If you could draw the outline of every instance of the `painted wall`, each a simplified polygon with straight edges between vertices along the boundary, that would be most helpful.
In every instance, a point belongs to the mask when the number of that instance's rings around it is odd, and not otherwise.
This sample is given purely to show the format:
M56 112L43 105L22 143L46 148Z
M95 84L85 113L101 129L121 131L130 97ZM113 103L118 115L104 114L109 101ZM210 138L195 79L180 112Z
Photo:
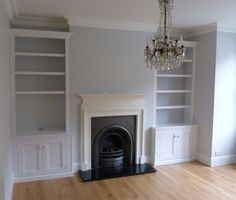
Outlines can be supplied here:
M153 100L154 78L153 71L145 67L143 55L143 49L145 45L145 40L148 34L141 32L115 30L80 27L71 27L71 30L74 34L70 42L70 50L71 54L70 67L71 93L71 131L73 135L73 160L75 163L79 162L79 114L80 100L77 95L83 93L102 93L106 92L111 93L143 93L147 94L146 103L147 103L145 117L145 142L146 146L145 151L146 156L151 154L151 133L150 128L154 125L153 118Z
M9 54L9 31L8 33L9 23L7 15L5 10L5 6L2 0L0 2L0 200L5 200L9 199L11 184L11 169L10 158L11 160L10 151L10 77Z
M212 32L210 33L204 34L191 39L200 42L197 49L196 72L196 83L195 87L196 92L195 97L195 123L199 125L198 151L198 153L209 158L211 157L212 142L213 124L214 99L215 70L216 58L216 48L217 32Z
M214 117L213 136L212 157L216 156L215 152L217 152L223 156L236 154L236 122L235 124L236 116L236 45L236 33L228 33L218 32L217 39L217 51L216 64L215 87Z

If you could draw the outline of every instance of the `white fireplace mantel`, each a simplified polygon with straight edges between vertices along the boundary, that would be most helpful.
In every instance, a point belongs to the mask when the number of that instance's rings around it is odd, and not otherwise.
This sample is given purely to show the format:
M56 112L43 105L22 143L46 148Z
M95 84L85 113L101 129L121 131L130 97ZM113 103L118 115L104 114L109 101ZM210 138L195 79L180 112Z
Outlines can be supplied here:
M91 169L91 121L92 117L120 116L136 116L136 154L135 156L136 160L136 164L144 162L144 135L143 137L144 131L143 129L144 125L144 120L145 100L146 94L110 94L106 93L104 94L81 94L80 97L82 98L81 111L81 132L80 130L81 138L80 148L81 156L81 170L83 171Z

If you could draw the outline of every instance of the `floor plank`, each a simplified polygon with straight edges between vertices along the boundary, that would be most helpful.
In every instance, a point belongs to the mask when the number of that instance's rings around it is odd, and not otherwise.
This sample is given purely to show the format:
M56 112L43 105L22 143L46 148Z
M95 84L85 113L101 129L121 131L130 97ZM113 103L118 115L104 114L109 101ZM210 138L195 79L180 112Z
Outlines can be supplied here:
M13 200L227 200L236 200L236 165L232 165L210 168L197 162L190 162L188 163L176 164L157 167L158 171L157 173L120 178L83 183L80 179L78 173L73 177L67 178L14 184Z

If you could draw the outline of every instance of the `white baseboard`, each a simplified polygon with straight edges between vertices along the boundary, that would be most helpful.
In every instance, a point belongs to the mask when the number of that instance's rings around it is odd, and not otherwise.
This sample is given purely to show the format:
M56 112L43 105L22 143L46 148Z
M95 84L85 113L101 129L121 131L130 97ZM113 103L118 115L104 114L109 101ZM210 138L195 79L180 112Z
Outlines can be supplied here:
M202 163L208 166L211 166L211 158L204 155L200 153L197 153L197 160Z
M80 169L81 171L81 167L80 163L73 163L72 167L73 173L75 173L79 171Z
M183 158L179 159L167 160L159 160L159 161L157 160L154 164L154 166L158 166L171 164L175 164L179 163L188 162L196 160L196 158L194 157L190 157L192 158Z
M10 184L10 188L9 192L10 190L9 194L10 192L8 199L11 200L13 199L13 195L14 185L14 175L12 172L11 177Z
M197 156L197 160L202 163L208 166L212 167L226 165L234 163L236 163L236 155L216 156L218 157L208 157L202 154L198 153Z
M228 156L213 157L211 159L211 167L213 167L218 166L231 164L236 163L236 155L226 155Z
M69 172L61 174L46 175L38 176L30 177L16 178L14 179L14 183L18 183L27 182L36 181L43 180L54 179L61 178L70 177L74 176L74 173L72 172Z

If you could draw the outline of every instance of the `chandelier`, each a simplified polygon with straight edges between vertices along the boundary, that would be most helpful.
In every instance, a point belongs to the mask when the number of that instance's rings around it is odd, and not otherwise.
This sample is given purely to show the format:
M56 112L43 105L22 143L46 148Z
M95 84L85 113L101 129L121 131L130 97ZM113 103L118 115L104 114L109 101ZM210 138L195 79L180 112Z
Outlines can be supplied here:
M186 49L183 45L183 39L178 40L175 34L173 29L171 15L171 11L173 8L173 0L159 0L160 15L160 19L159 26L155 34L151 39L146 41L147 43L144 52L145 61L147 65L147 67L156 69L158 71L166 71L180 67L180 66L183 61L185 54Z

